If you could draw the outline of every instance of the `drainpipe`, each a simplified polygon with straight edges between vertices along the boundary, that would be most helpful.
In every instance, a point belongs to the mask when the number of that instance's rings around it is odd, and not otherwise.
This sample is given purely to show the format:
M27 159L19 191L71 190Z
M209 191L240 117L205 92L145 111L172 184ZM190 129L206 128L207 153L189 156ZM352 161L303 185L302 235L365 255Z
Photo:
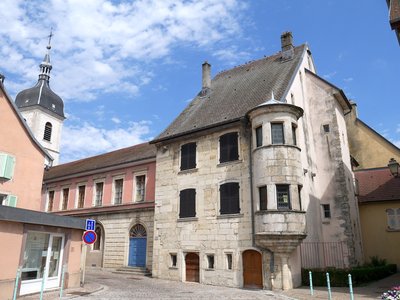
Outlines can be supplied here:
M250 187L251 209L251 214L252 236L252 246L256 248L255 239L255 226L254 205L253 180L253 170L252 165L253 167L252 145L252 129L250 121L248 119L248 124L250 124L249 145L249 161L250 161L249 165ZM271 273L270 280L271 289L273 289L274 269L274 253L270 250L266 248L264 248L270 255L270 264L269 268Z

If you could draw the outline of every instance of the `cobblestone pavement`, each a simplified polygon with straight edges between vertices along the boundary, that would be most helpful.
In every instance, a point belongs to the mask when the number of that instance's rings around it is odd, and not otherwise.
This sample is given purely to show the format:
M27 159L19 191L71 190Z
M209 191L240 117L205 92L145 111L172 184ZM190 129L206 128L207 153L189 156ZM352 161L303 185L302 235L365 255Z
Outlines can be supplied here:
M245 299L294 299L283 295L279 295L270 291L260 290L248 290L233 288L221 287L191 283L186 283L156 279L128 274L115 274L108 271L99 271L95 272L91 271L87 273L86 278L87 283L94 281L98 284L102 285L103 289L88 295L82 296L74 299L114 299L112 300L122 299L205 299L209 300L224 299L240 300Z

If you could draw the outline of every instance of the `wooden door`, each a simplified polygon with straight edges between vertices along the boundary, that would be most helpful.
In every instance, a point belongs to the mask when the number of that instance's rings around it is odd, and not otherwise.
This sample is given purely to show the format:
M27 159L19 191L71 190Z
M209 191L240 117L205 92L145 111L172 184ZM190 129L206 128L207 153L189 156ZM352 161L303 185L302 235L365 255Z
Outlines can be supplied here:
M193 282L199 282L199 258L198 254L194 253L188 253L185 258L186 270L186 281Z
M262 257L260 253L254 250L247 250L243 252L243 270L244 288L263 288L262 269Z

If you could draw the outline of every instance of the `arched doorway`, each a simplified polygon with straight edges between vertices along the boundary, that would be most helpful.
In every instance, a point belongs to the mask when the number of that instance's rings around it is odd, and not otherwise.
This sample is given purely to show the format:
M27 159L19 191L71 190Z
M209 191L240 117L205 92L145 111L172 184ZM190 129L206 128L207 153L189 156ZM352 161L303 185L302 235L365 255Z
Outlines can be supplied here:
M243 283L244 281L243 288L263 288L262 269L262 255L258 252L254 250L247 250L243 252Z
M135 267L145 267L146 263L146 252L147 238L147 234L146 230L144 226L140 224L136 224L131 228L129 235L130 239L129 248L129 254L128 265Z
M104 229L99 221L98 220L96 226L95 230L97 237L95 243L90 246L89 245L89 250L86 255L86 266L93 267L103 267L103 263L104 243Z
M198 254L194 253L187 253L185 257L186 273L186 281L191 282L199 282L199 258Z

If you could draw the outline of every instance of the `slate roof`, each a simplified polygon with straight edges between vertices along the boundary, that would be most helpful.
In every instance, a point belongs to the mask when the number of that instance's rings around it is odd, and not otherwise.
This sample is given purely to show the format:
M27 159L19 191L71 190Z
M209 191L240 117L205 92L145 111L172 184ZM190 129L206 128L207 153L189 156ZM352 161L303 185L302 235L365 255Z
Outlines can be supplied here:
M306 44L294 48L294 58L283 63L281 59L281 52L271 56L254 61L248 63L220 73L215 76L211 82L211 86L206 96L197 95L179 116L158 136L151 142L153 143L212 127L235 121L244 117L249 110L270 99L272 90L277 100L279 100L286 95L287 89L296 73L298 67L307 48Z
M359 189L359 194L358 199L360 203L369 202L397 200L400 201L400 178L394 178L391 174L388 168L378 168L374 169L368 169L355 171L355 176L358 181Z
M148 159L155 159L156 155L156 150L155 146L148 143L143 143L137 145L125 148L99 155L52 167L44 173L44 181L50 181L59 178L78 174L86 172L96 171L103 168L113 167L129 163L137 162Z
M65 118L64 113L64 105L62 99L50 89L49 82L44 79L39 79L36 85L33 87L22 91L17 94L15 102L18 108L36 106L36 105L44 108L58 115L63 118Z

